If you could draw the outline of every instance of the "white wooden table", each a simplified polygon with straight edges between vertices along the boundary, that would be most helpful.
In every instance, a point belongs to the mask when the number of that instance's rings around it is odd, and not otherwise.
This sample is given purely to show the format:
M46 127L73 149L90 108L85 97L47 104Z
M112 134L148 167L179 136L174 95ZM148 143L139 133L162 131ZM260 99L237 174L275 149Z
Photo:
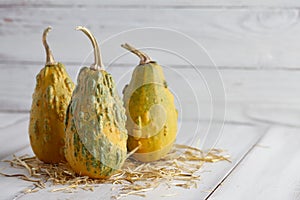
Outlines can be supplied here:
M117 81L119 92L127 80L123 73L130 74L131 68L139 62L134 56L124 55L125 51L119 47L120 42L131 42L138 47L177 48L179 54L191 55L194 64L205 74L209 74L215 70L204 51L198 53L197 46L187 45L183 39L174 42L164 34L171 30L177 31L191 37L205 48L217 66L223 82L226 96L226 112L225 121L220 118L210 118L211 110L207 109L209 93L202 80L196 75L193 67L167 52L151 50L147 51L169 71L166 75L170 86L181 97L178 101L182 107L181 126L177 141L188 143L195 132L202 141L204 136L201 130L207 128L209 122L220 128L223 122L225 124L218 138L212 136L218 148L226 149L231 156L232 163L222 162L205 166L197 189L172 189L159 188L148 194L146 199L159 199L165 192L178 194L165 199L278 199L300 199L300 130L300 60L298 56L300 52L300 34L299 11L300 2L290 0L284 1L255 1L244 2L233 0L224 2L219 0L191 1L152 1L153 3L130 0L125 3L121 1L107 1L103 3L96 1L81 2L77 1L46 2L28 1L0 1L0 160L10 158L12 154L20 155L26 153L32 154L29 144L28 131L28 124L31 96L35 86L35 76L44 65L45 55L41 40L42 31L50 24L53 28L48 39L56 60L63 62L74 81L81 66L92 62L90 42L82 34L73 30L76 25L84 25L90 28L100 42L105 65ZM74 194L62 193L51 193L48 188L32 194L21 193L33 184L18 179L0 176L0 199L110 199L110 186L96 188L95 192L81 191ZM199 97L200 118L194 110L193 98L187 93L191 91L179 82L187 79ZM126 35L125 31L146 27L162 27L161 36L151 33L136 37L137 29ZM0 171L8 166L4 163L0 163ZM194 130L199 120L200 128L198 132ZM219 94L222 101L222 93L214 93L216 100ZM208 87L215 87L210 82ZM126 199L136 199L132 196ZM222 112L222 102L214 102L220 103ZM116 60L116 56L122 56ZM183 73L186 79L182 78Z

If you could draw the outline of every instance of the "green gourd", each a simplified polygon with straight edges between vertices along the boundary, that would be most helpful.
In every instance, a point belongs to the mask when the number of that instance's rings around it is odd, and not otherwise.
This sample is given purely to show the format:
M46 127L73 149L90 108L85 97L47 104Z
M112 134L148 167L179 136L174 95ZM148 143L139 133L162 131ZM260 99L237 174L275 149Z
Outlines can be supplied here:
M32 96L32 103L30 115L29 130L30 141L34 154L42 161L49 163L65 162L64 152L65 136L64 129L65 131L65 125L66 111L70 101L74 85L71 79L67 73L64 65L54 60L52 53L47 43L46 38L48 33L51 29L51 26L44 30L42 39L46 52L46 65L41 70L36 77L36 85L35 90Z
M140 59L140 63L134 70L129 84L123 89L123 99L126 111L127 118L126 127L128 131L128 139L127 144L128 152L138 148L136 152L133 155L136 159L145 162L159 160L169 152L176 138L177 130L177 122L178 114L174 102L174 97L168 88L163 72L162 67L150 59L148 55L127 44L121 46L137 55Z
M82 175L86 175L92 178L106 178L113 174L116 170L120 169L126 158L127 153L126 144L128 136L125 126L126 116L123 104L117 92L113 78L104 68L101 60L99 47L95 38L89 30L83 27L77 27L77 30L83 31L90 39L94 48L95 63L89 67L83 67L80 71L76 88L73 93L71 102L69 106L66 123L66 142L65 153L67 161L76 173Z

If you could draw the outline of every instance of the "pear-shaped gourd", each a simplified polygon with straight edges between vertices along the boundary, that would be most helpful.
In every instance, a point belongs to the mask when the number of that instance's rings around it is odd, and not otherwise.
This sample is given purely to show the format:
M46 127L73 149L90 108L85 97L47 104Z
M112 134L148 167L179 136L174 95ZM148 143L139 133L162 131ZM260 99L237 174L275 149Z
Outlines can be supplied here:
M162 67L152 60L144 53L136 49L128 44L124 44L123 47L140 57L140 64L134 69L130 83L123 90L124 97L123 97L127 118L126 127L128 131L128 136L127 147L130 152L136 148L139 149L132 155L138 160L145 162L155 161L166 155L170 150L176 138L177 130L177 120L178 114L174 102L174 98L167 86L163 72Z
M117 92L114 81L111 75L105 71L101 60L99 48L96 40L89 30L83 27L77 27L77 30L83 31L90 39L94 48L95 63L90 67L83 67L79 72L77 85L73 93L71 102L68 111L68 115L66 133L67 138L65 151L67 161L75 172L81 175L86 175L92 178L105 178L110 176L111 174L122 166L126 158L127 152L126 146L127 138L127 131L125 127L126 116L123 104Z
M30 115L29 131L30 141L33 151L40 160L49 163L56 163L65 161L64 153L65 135L65 125L66 111L70 101L74 85L71 79L67 73L64 65L54 60L52 53L46 41L47 33L51 30L51 26L44 30L44 31L42 40L46 51L46 64L36 77L36 86L32 98L32 105Z

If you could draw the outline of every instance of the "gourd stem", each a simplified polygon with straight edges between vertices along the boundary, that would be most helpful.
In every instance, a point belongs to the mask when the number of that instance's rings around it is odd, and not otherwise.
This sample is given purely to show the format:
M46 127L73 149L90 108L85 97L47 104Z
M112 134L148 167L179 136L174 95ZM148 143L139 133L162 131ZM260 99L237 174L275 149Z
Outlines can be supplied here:
M145 53L138 50L132 46L127 43L123 44L120 46L128 50L137 55L140 59L140 65L146 64L152 61L150 57L146 54Z
M104 70L104 66L102 62L100 50L96 39L93 35L86 27L78 26L77 25L76 30L79 30L85 33L91 41L93 46L94 52L94 60L95 58L94 64L91 65L91 69L96 70Z
M57 64L55 60L54 59L51 49L50 49L46 39L49 31L53 28L49 26L49 27L46 28L43 33L42 40L43 44L45 48L46 54L46 65L53 65Z

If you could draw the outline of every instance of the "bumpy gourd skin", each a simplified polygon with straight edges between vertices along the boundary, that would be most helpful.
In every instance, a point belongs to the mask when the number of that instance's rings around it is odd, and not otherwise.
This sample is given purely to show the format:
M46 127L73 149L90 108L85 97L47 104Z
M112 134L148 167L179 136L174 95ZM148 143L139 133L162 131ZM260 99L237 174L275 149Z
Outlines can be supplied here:
M78 78L78 83L73 93L71 102L68 111L66 134L66 144L65 153L67 161L75 172L82 175L86 175L93 178L104 178L108 177L114 172L122 166L127 154L126 144L127 140L127 131L125 128L126 115L123 103L117 93L114 82L110 74L103 70L93 70L86 67L81 69Z
M177 130L177 118L178 114L174 102L174 97L167 87L167 86L162 69L156 62L151 61L151 62L137 66L132 74L132 78L128 86L125 87L123 92L124 96L123 100L125 105L127 118L126 127L128 131L128 136L127 147L129 151L131 151L139 146L139 148L133 156L137 159L144 162L148 162L157 160L161 158L169 152L176 138Z
M70 101L74 85L66 71L64 65L60 63L46 65L36 77L36 86L32 98L33 98L30 116L29 133L31 146L36 156L42 161L49 163L56 163L65 161L64 153L65 135L64 131L65 129L65 125L66 111Z

